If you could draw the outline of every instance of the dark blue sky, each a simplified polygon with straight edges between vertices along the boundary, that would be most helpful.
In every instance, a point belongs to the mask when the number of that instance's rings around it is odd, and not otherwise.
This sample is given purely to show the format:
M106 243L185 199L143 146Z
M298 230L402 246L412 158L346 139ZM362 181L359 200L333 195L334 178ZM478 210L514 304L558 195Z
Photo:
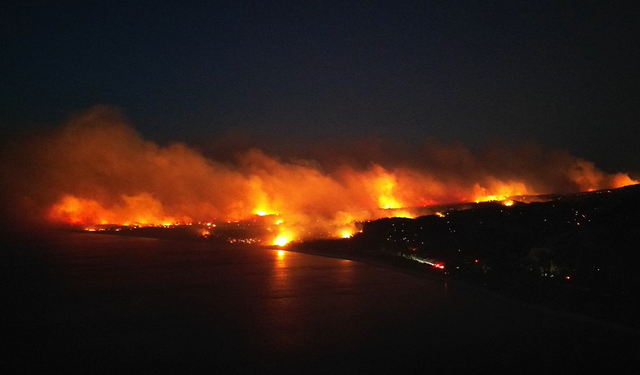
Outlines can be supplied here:
M640 127L640 36L637 9L624 3L583 1L497 1L327 2L278 2L250 1L183 3L141 2L37 2L21 1L5 7L0 17L0 122L4 134L61 121L73 112L108 103L122 109L136 129L149 138L163 142L171 140L200 141L239 129L260 138L292 140L359 138L373 134L416 143L428 138L448 142L462 142L472 148L496 141L533 142L549 148L565 148L611 171L640 171Z

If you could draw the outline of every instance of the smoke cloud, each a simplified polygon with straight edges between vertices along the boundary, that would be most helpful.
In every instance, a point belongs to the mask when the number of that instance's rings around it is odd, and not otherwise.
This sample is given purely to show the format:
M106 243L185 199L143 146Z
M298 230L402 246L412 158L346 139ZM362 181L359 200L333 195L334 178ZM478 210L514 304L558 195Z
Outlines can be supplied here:
M445 145L430 141L417 148L373 138L347 143L299 145L288 148L279 155L254 145L236 145L233 138L215 140L198 148L179 143L161 146L142 138L115 108L99 106L74 117L63 126L45 133L7 142L0 155L3 213L5 221L24 223L127 224L154 224L240 220L254 215L277 214L280 231L297 238L324 233L335 235L353 230L353 221L373 219L391 214L402 214L401 210L381 210L417 207L428 205L503 198L507 196L573 192L619 187L635 183L627 174L608 174L595 167L593 163L576 157L565 151L546 151L531 145L512 147L500 144L475 154L461 145Z

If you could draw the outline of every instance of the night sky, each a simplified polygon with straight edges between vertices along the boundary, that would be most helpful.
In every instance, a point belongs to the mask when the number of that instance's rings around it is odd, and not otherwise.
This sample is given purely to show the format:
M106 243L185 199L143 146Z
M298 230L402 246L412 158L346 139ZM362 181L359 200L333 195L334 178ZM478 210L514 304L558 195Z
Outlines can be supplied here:
M243 131L259 139L285 142L359 139L374 136L412 143L433 139L446 143L461 143L472 149L496 142L535 143L543 147L565 149L609 171L639 172L640 165L638 120L640 116L640 29L636 22L640 13L632 6L614 2L574 1L490 1L340 2L318 1L266 2L262 1L204 2L102 2L21 2L3 7L0 18L0 122L4 136L63 122L69 115L105 103L121 109L134 127L145 137L161 143L174 140L192 142L215 138L234 131Z

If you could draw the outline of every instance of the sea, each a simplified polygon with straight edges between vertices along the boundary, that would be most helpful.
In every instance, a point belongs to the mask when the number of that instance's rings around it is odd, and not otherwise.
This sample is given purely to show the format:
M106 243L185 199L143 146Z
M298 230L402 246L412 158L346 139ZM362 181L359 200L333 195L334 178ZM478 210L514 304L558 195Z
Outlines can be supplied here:
M521 373L575 373L585 371L628 372L640 363L640 335L636 332L502 298L462 284L416 276L369 264L257 246L130 237L93 233L55 231L10 237L1 241L2 289L3 373L179 373L250 374L262 373L319 374L458 373L477 371Z

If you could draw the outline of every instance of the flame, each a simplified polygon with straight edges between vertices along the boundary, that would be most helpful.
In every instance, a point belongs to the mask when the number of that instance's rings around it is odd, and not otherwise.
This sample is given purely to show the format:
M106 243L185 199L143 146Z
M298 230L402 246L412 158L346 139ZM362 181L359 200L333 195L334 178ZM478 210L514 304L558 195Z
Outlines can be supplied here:
M48 214L49 219L59 222L65 222L69 224L107 224L140 225L170 226L177 222L177 220L164 214L160 203L147 194L142 194L137 196L122 196L120 203L109 209L105 208L95 200L76 197L72 195L66 195L62 197L60 201L52 206ZM188 222L192 221L187 217L183 217L184 221Z
M377 175L372 182L372 189L377 197L378 207L385 209L393 209L402 208L403 206L394 196L394 191L397 187L397 183L394 175L385 171L382 167L376 166L373 171Z
M287 245L287 244L291 242L291 240L289 237L282 235L278 236L273 240L273 245L283 247Z
M387 149L382 144L362 149L354 146L340 152L324 147L322 157L310 158L292 157L285 159L255 148L234 151L238 156L231 160L211 158L183 144L173 144L162 147L144 139L109 108L99 107L78 116L56 131L18 143L10 156L0 159L4 199L18 216L24 211L52 222L90 226L102 224L173 226L182 223L230 223L249 218L263 217L275 237L270 242L282 247L292 240L321 236L343 237L357 233L356 222L386 217L414 217L415 208L429 205L463 202L500 201L507 205L517 196L617 188L639 183L624 173L608 174L600 170L592 163L563 152L545 152L535 149L514 150L497 148L476 156L462 146L427 143L421 150ZM386 157L398 159L389 162Z
M530 189L527 188L526 184L520 181L511 181L505 182L491 178L488 182L488 187L484 187L479 184L474 184L474 192L475 198L473 199L476 203L492 201L503 201L507 200L512 196L518 196L531 194Z

